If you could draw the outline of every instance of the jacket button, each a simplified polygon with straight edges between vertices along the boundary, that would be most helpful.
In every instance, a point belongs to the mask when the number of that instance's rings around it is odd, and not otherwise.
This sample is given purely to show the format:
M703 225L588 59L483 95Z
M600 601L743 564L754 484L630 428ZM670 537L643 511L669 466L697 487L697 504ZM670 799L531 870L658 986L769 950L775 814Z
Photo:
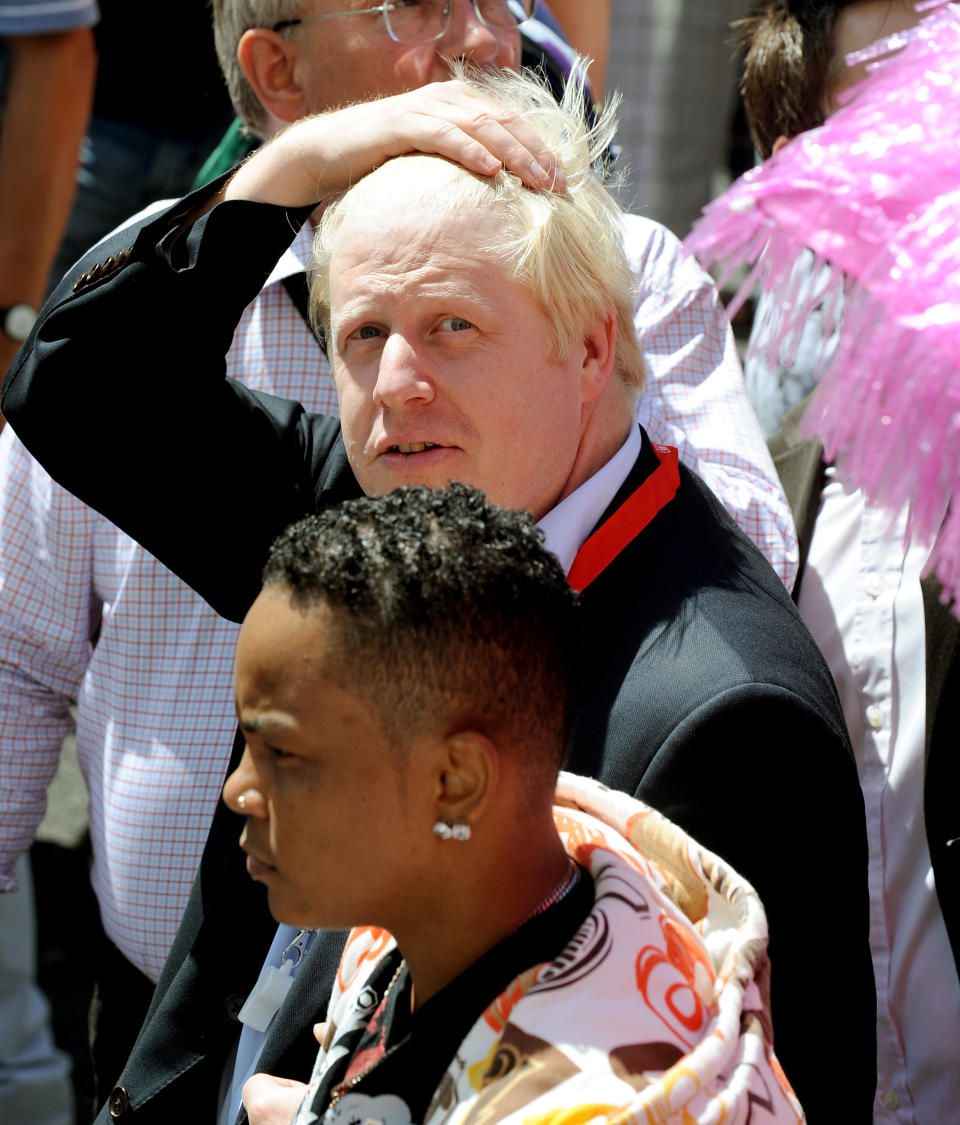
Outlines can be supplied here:
M108 1101L109 1112L112 1119L118 1119L127 1113L129 1106L129 1098L125 1087L118 1085L111 1092Z
M245 1001L244 997L239 995L231 995L226 998L223 1004L223 1013L227 1020L234 1023L238 1022L238 1018Z

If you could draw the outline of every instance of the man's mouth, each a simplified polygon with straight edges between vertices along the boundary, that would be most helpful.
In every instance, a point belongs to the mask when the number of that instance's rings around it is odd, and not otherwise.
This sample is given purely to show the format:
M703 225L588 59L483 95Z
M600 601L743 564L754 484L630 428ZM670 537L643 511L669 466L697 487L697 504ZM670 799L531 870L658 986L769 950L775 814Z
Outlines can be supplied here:
M390 453L413 454L440 447L436 443L428 442L417 442L413 443L391 445L388 449Z

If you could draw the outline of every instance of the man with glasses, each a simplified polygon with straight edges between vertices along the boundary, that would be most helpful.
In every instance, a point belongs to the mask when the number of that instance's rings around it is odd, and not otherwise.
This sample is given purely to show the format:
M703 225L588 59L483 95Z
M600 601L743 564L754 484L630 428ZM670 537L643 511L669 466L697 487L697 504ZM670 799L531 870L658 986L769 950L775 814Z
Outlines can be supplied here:
M370 12L360 1L345 12L343 3L235 2L223 0L213 6L218 49L233 100L250 129L267 138L303 116L374 94L390 94L448 76L447 58L466 55L483 66L508 67L537 56L529 45L539 28L535 19L523 23L524 39L518 33L518 19L533 8L465 3L398 6ZM777 485L766 474L766 458L739 387L739 373L713 287L694 263L680 261L668 234L636 218L627 227L628 249L639 278L637 322L651 377L638 411L653 434L680 447L682 459L698 469L767 550L785 581L789 581L791 530ZM128 801L147 792L154 808L177 809L175 844L177 868L189 867L199 853L206 825L183 827L187 803L212 805L227 757L216 737L194 735L215 697L219 709L229 697L229 666L218 694L207 663L186 664L197 682L185 698L166 696L163 738L182 731L183 760L206 756L207 768L194 786L170 787L165 771L155 770L138 784L114 785L111 770L93 770L93 784L111 790L111 832L130 822ZM302 276L302 262L309 258L310 231L304 230L244 315L227 364L231 374L275 369L300 370L317 381L326 371L325 362L284 283ZM149 931L161 905L176 912L184 900L182 872L172 873L156 892L151 850L127 848L122 842L112 851L100 847L102 867L113 886L121 867L140 876L134 885L149 902L151 912L130 910L129 924ZM409 10L428 20L428 42L397 42L400 12ZM235 1018L239 1004L224 996L208 997L210 1006ZM93 660L107 659L115 633L102 630ZM148 600L143 614L153 629L165 623L165 613ZM212 294L203 294L197 307L204 327L213 319ZM148 749L157 736L148 713L141 720ZM136 684L126 699L126 713L141 711ZM130 642L144 648L135 615L129 628ZM151 581L158 581L143 551L136 550L137 567L147 567ZM152 1026L173 1036L161 1007ZM184 646L173 634L168 641L179 660ZM124 753L124 768L132 770L137 751ZM112 544L107 525L98 524L97 534ZM179 957L189 956L189 936L179 945ZM139 807L131 810L138 825L148 816ZM119 679L133 679L129 664ZM106 279L102 267L91 280ZM331 402L313 409L335 410ZM506 10L513 22L503 26Z
M214 0L213 17L218 55L236 111L249 131L267 140L303 116L374 97L388 96L448 78L451 58L467 58L481 67L514 68L523 65L544 71L558 97L572 57L538 18L538 0L450 0L372 5L368 1L310 0ZM682 460L700 473L790 588L795 567L795 535L789 513L742 387L742 374L713 283L691 259L681 259L676 241L662 227L628 215L624 241L638 280L636 325L650 370L650 381L637 416L659 439L676 444ZM257 305L269 313L270 333L282 338L284 347L303 344L303 327L289 298L300 264L309 261L309 230L303 231L284 260L285 286L274 276ZM256 337L248 346L262 346Z

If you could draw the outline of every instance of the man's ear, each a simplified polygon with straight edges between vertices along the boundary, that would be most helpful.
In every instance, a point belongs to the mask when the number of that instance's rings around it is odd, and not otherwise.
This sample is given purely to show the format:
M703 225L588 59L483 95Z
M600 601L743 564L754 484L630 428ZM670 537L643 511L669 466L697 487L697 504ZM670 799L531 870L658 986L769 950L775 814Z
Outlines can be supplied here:
M614 369L617 335L617 316L611 309L606 318L596 323L583 339L581 378L581 395L583 403L597 400L608 384Z
M237 59L245 77L267 112L282 122L293 122L305 115L306 109L295 75L295 65L299 49L296 44L279 33L266 28L252 28L243 33L237 48Z
M490 739L475 730L466 729L455 732L444 737L441 767L437 774L435 805L437 819L451 823L464 820L473 827L482 816L500 782L499 754Z
M791 139L784 135L779 135L773 143L771 150L771 156L777 154L787 143Z

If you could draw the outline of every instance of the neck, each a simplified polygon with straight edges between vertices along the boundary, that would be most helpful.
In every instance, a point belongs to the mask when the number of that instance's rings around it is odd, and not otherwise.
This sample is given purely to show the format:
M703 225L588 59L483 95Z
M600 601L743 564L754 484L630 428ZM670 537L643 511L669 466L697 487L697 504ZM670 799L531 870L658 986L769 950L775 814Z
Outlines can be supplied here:
M557 497L555 504L563 500L600 470L617 452L626 440L630 429L634 422L634 404L631 396L619 382L612 381L597 401L584 404L580 441L576 458L561 494Z
M470 845L473 856L457 856L453 842L443 844L453 861L433 883L428 901L418 903L408 918L398 921L391 930L406 961L414 986L415 1008L423 1004L529 919L557 888L569 871L569 862L548 810L548 819L532 831L529 820L520 824L523 831L514 833L509 840L494 840L491 834L476 831Z

